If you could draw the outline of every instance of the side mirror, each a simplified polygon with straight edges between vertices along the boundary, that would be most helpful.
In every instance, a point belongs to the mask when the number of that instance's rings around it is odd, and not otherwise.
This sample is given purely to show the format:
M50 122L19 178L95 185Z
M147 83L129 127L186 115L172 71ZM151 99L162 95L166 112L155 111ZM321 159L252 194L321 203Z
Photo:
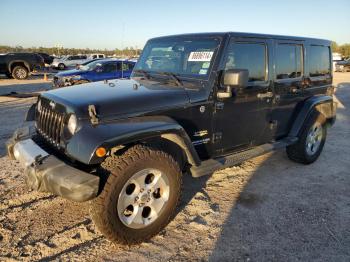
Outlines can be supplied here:
M217 97L220 98L227 98L232 97L232 88L238 89L247 86L248 81L249 77L249 71L246 69L231 69L224 71L224 72L222 76L222 84L226 87L226 91L220 91L217 93Z

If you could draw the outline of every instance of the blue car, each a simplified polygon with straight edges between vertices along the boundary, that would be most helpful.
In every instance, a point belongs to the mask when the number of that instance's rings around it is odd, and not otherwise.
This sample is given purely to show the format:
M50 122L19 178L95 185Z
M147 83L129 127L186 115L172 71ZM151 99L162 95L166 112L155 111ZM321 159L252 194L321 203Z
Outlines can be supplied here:
M80 66L75 69L62 72L55 75L53 79L53 88L57 88L62 87L80 84L98 81L125 78L130 78L131 73L136 62L130 61L119 60L113 59L104 59L102 60L95 60Z

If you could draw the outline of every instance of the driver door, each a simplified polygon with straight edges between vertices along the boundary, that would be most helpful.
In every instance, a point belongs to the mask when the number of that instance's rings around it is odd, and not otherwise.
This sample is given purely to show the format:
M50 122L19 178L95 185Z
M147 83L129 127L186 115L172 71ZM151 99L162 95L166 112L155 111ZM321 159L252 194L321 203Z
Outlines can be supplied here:
M269 62L268 55L271 47L270 40L259 39L231 38L220 66L223 73L228 69L247 69L249 72L249 78L247 86L239 89L233 89L232 97L227 98L217 99L216 104L216 110L214 118L214 151L216 155L220 155L234 151L242 150L249 147L265 143L271 139L271 132L269 128L269 117L272 100L272 84L269 77ZM220 82L218 90L226 88Z

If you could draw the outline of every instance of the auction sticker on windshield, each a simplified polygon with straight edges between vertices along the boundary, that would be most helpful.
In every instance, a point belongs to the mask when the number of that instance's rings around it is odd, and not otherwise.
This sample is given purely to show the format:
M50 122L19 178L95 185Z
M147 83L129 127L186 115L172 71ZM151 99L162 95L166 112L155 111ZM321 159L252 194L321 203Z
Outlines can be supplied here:
M206 52L203 51L199 52L191 52L189 56L188 61L203 61L207 62L211 61L212 57L214 52Z

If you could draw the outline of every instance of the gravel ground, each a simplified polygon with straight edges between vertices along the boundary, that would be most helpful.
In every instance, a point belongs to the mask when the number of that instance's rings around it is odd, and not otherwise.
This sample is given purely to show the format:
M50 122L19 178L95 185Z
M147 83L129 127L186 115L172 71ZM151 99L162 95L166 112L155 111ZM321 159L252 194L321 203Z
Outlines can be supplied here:
M6 157L4 144L15 128L21 126L24 113L35 98L26 98L0 97L1 128L0 133L0 260L43 261L53 260L112 261L175 261L182 260L247 261L350 261L350 73L336 73L335 82L338 86L337 95L339 106L336 125L330 129L324 150L318 161L308 167L289 161L283 151L262 156L246 162L241 165L216 172L212 176L195 179L188 176L184 177L184 192L177 216L160 234L146 243L129 247L112 245L98 233L88 214L88 203L79 204L48 194L29 192L24 183L23 169L15 161L11 161ZM0 92L9 86L8 80L0 80ZM35 84L34 91L42 90L47 83Z

